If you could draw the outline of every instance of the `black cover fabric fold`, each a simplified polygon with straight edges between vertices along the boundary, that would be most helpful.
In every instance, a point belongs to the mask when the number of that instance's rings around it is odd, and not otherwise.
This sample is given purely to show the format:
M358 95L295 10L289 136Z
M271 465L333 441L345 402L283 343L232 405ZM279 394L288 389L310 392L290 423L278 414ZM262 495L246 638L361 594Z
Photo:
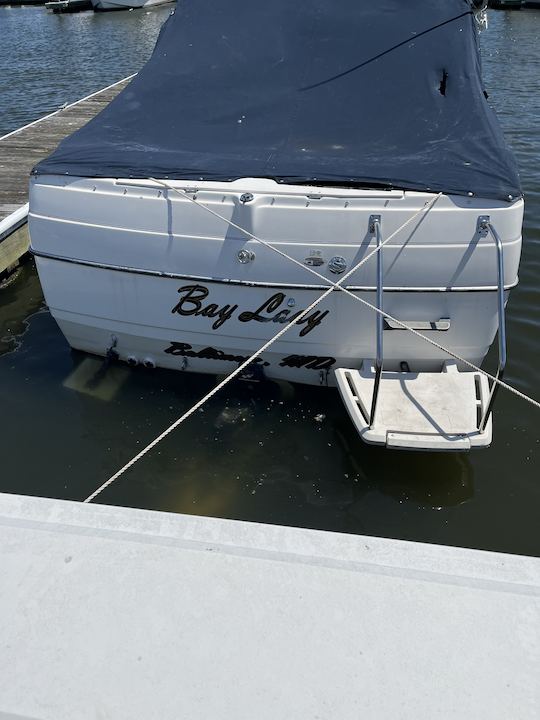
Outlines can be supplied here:
M178 7L164 25L152 57L134 80L97 117L64 141L52 155L37 166L35 173L91 177L120 177L228 181L244 177L267 177L282 182L432 191L510 201L521 195L517 167L486 97L482 83L477 33L470 0L178 0Z

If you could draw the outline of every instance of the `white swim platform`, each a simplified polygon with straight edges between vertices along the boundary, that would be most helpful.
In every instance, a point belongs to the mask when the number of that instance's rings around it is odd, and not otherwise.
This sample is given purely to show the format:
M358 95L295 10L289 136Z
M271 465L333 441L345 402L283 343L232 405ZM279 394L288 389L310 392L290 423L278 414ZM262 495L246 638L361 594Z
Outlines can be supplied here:
M0 720L201 719L261 720L426 718L529 719L540 715L540 559L327 532L0 494Z

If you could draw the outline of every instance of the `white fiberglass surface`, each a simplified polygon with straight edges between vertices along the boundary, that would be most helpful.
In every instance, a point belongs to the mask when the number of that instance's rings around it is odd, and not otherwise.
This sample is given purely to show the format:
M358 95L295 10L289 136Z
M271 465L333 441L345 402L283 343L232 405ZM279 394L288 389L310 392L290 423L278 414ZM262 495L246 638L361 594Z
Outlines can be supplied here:
M515 285L521 248L522 200L510 205L444 197L415 193L362 193L349 191L339 198L328 194L337 190L322 188L315 200L311 196L311 188L277 188L271 196L261 182L254 184L253 200L243 203L241 190L250 185L246 179L236 193L212 187L189 196L197 202L157 187L126 185L109 180L63 181L57 178L40 178L32 184L30 227L35 251L108 264L196 276L271 283L322 284L321 276L336 280L330 269L332 258L342 258L348 270L374 250L376 243L370 228L373 214L381 215L382 240L392 237L384 248L385 286L399 288L493 287L496 283L496 252L492 237L478 237L478 217L488 212L505 245L505 286ZM372 258L348 282L363 288L375 285L376 259ZM305 267L295 266L239 229L276 246ZM254 254L253 263L238 263L238 253L245 249ZM427 202L433 202L433 208L417 216Z

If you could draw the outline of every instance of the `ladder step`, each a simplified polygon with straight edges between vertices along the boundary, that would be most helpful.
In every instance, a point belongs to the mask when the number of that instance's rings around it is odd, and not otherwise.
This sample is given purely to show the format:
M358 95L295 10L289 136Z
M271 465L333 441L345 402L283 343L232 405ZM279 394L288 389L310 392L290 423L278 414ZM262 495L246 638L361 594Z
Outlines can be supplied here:
M375 376L375 372L369 361L364 362L361 370L340 368L335 371L338 388L346 408L362 439L367 442L397 449L444 451L463 451L478 447L486 447L491 443L492 431L491 418L482 433L478 430L480 419L489 401L489 384L485 376L476 372L459 372L455 362L446 361L441 372L425 372L417 373L384 371L381 378L375 420L371 428L369 422Z

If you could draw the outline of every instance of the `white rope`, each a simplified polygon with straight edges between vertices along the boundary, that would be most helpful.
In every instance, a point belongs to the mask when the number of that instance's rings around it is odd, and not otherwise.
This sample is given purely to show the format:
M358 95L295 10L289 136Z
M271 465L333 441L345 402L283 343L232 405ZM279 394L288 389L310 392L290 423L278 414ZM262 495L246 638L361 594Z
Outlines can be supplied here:
M239 231L324 281L327 285L329 284L375 312L390 320L424 341L475 371L483 375L488 379L534 406L540 409L540 403L512 386L460 356L432 339L370 303L362 298L354 294L347 288L339 286L341 281L336 284L320 273L290 256L273 245L257 237L250 232L201 203L183 190L169 185L160 180L149 178L153 181L177 193ZM427 214L443 193L439 193L429 201L414 215L386 239L365 258L362 263L366 262L407 226L423 213Z
M342 287L343 283L374 255L378 252L400 232L422 214L429 212L442 193L437 195L427 203L375 249L361 260L338 281L334 283L316 271L293 258L197 201L182 190L150 177L155 182L176 192L251 238L322 279L326 284L330 284L327 290L299 315L295 322L284 326L280 331L226 377L216 386L151 442L82 502L89 503L120 477L166 437L244 370L254 359L265 352L278 340L296 324L297 324L329 295L337 289L341 291L397 324L452 357L484 375L501 386L539 408L540 404L523 393L464 359L417 331Z
M227 376L207 394L144 448L126 464L85 499L83 503L89 503L114 482L153 448L178 427L247 367L257 357L265 352L278 340L296 324L297 324L329 295L359 269L363 264L367 262L374 253L371 253L360 261L343 276L337 283L333 284L296 318L294 323L287 324L281 330ZM410 218L402 227L410 223L415 218ZM414 217L425 211L425 206ZM392 236L384 241L389 242Z
M92 98L122 83L132 79L138 74L135 73L115 82L108 86L92 93L74 102L65 105L52 112L29 123L0 137L0 142L31 127L53 117L58 114Z
M334 283L323 275L289 255L270 243L261 239L232 221L226 218L191 196L182 189L173 187L162 181L154 178L149 179L161 185L167 189L172 190L178 194L232 227L238 230L248 237L252 239L273 251L324 281L325 285L331 285L355 297L346 288L340 287L340 283ZM357 268L366 262L410 224L423 213L427 213L443 193L439 193L425 203L423 207L387 238L383 242L380 247L374 249L370 254L365 257Z

